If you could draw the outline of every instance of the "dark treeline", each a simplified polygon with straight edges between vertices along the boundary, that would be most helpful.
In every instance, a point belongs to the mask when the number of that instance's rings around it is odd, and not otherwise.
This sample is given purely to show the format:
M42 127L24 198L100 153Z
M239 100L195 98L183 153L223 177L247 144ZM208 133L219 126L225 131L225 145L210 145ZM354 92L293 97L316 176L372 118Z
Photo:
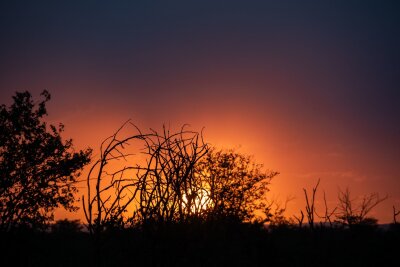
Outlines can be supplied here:
M92 149L75 151L71 140L64 141L61 137L63 126L47 125L43 118L47 114L46 102L50 100L50 93L43 91L44 101L34 103L30 92L16 93L12 106L0 105L0 209L1 261L9 265L24 266L185 266L378 266L395 260L400 234L397 218L399 211L393 206L393 223L385 229L379 228L377 219L369 216L370 211L387 198L374 193L357 200L351 197L350 190L339 191L337 207L328 207L324 192L324 211L317 210L315 204L320 180L311 191L304 190L304 208L297 215L285 216L286 207L270 200L268 196L270 181L279 173L266 170L251 157L232 150L219 150L204 141L202 133L189 130L187 125L175 132L164 127L160 132L153 130L143 132L129 121L101 143L99 151L92 154ZM64 220L54 222L54 209L61 207L76 212L81 204L85 218L84 222ZM80 203L76 200L78 183L86 187ZM80 174L85 165L89 165L88 173L83 178Z

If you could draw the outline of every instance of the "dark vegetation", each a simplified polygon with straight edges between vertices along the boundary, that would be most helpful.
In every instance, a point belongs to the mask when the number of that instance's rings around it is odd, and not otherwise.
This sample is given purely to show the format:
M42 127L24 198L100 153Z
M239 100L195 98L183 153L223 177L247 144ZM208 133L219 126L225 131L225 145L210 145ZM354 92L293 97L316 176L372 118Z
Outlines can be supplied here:
M400 212L393 206L393 223L386 229L378 227L377 220L369 216L371 210L387 198L374 193L358 199L352 197L349 189L339 192L337 207L328 207L325 192L323 198L325 206L321 213L315 206L320 180L310 191L304 190L305 208L292 218L285 215L286 206L270 200L268 194L270 181L279 173L266 170L251 157L232 150L219 150L204 142L202 133L191 131L185 126L175 133L164 127L160 133L154 130L143 132L129 121L101 144L99 152L92 157L93 162L85 178L79 180L79 174L91 157L91 150L74 152L71 140L63 141L60 134L64 128L45 124L43 117L46 113L45 104L51 96L44 90L44 101L35 104L28 92L15 94L13 106L0 106L0 253L2 266L267 266L381 266L398 260L397 252L400 239L400 229L397 218ZM77 182L85 183L87 190L81 198L86 222L63 220L53 222L53 210L59 206L73 211L77 209L76 189Z
M132 228L103 233L98 241L98 248L93 242L88 233L71 233L69 228L66 232L56 232L52 233L40 232L1 233L2 266L389 266L389 263L396 263L400 236L398 228L384 231L368 229L358 231L346 229L318 227L312 231L308 228L286 227L280 227L270 231L264 230L257 225L228 222L192 222L184 224L171 224L159 225L158 229L150 228L143 230Z

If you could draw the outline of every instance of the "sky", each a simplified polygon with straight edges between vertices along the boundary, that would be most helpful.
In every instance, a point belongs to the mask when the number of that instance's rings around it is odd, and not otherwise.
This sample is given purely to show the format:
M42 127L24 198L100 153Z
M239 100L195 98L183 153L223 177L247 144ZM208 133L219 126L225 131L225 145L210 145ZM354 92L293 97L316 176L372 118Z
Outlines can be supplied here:
M76 148L98 148L101 142L129 118L142 129L159 128L164 124L176 127L188 122L195 131L203 128L206 141L219 148L236 148L243 153L250 154L267 168L281 173L272 182L270 196L283 202L288 195L294 198L288 205L288 215L297 214L304 204L302 188L310 188L321 178L318 201L322 201L322 189L326 192L329 204L334 205L339 190L348 187L355 197L374 192L389 196L372 214L384 222L392 221L392 206L400 207L400 12L400 1L299 1L295 0L259 1L219 0L185 1L0 1L0 103L10 104L12 95L17 91L29 90L37 99L44 88L50 91L53 100L48 104L49 122L66 124L65 138L72 137ZM60 211L57 216L66 216Z

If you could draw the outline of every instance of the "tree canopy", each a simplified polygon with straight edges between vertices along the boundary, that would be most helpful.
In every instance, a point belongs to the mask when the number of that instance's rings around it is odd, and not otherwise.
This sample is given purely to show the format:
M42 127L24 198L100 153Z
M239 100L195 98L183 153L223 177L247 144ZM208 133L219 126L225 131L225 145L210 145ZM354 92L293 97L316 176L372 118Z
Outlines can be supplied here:
M212 218L234 218L243 221L251 221L255 219L256 215L256 210L263 210L267 204L265 195L269 190L269 186L271 179L277 175L277 172L263 170L263 165L255 162L253 157L231 150L222 150L210 149L208 152L197 165L196 171L202 178L203 182L206 186L208 193L209 204L208 216Z
M34 102L29 92L17 92L13 98L14 103L9 107L0 105L0 226L3 231L21 225L31 227L41 227L53 219L53 213L54 209L61 206L70 211L77 209L74 205L74 194L77 190L76 185L76 179L82 167L89 163L91 150L80 151L74 152L71 138L64 141L61 136L64 127L61 123L58 127L51 125L47 125L43 118L47 115L46 104L50 99L50 94L44 90L41 95L44 99L38 103Z

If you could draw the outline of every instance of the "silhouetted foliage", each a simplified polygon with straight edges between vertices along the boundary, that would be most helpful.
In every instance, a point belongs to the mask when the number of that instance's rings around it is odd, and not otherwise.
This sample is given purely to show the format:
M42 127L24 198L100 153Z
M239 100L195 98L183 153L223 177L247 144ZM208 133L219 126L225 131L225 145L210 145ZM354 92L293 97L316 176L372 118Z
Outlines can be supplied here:
M89 232L96 235L95 239L89 237L78 220L59 220L51 225L51 232L41 231L31 231L33 227L43 226L51 220L54 208L62 206L72 211L77 208L73 206L76 177L83 166L89 162L90 150L73 152L71 139L63 142L60 135L63 129L62 125L57 128L42 121L46 113L45 104L51 96L44 90L45 99L36 106L28 92L15 94L13 106L7 108L3 104L0 108L0 225L3 230L19 227L17 231L0 231L0 263L7 266L84 266L126 266L134 263L140 266L373 266L386 265L397 258L397 245L400 239L400 231L396 219L399 213L393 206L394 224L386 231L377 231L377 220L368 216L371 210L385 199L376 194L365 195L360 201L351 198L349 190L339 193L339 207L329 210L324 192L325 213L321 217L317 214L315 203L319 182L313 187L311 196L304 188L306 212L301 211L301 217L295 217L300 227L295 226L295 220L285 216L288 199L283 206L278 202L267 198L270 182L278 173L266 170L251 157L232 150L218 150L203 141L202 133L187 130L186 126L172 133L164 127L160 133L153 130L143 133L129 121L101 144L98 159L92 166L87 177L87 193L83 198L83 206ZM136 133L121 137L127 126L133 126ZM139 160L127 147L140 150ZM317 228L315 215L324 220ZM301 227L306 214L309 227ZM332 227L335 223L350 227ZM263 213L263 220L257 217Z
M279 173L270 171L263 171L263 165L255 163L254 159L250 156L241 154L232 150L221 150L211 149L205 156L196 166L196 171L206 193L206 198L208 202L207 212L207 216L212 219L218 219L229 218L241 221L251 221L256 219L255 211L265 211L269 205L265 195L268 191L269 181Z
M43 118L47 114L46 102L50 100L50 95L47 91L43 91L44 100L35 104L29 92L16 93L13 97L14 103L9 107L0 105L0 230L6 230L23 225L29 227L42 227L53 218L53 210L61 206L70 211L76 210L74 203L74 194L76 190L75 182L81 168L89 162L90 150L74 152L71 140L62 141L61 134L64 127L61 123L58 127L44 123Z
M122 227L155 224L185 222L192 220L210 220L233 219L239 221L250 221L255 218L255 210L262 210L266 207L265 194L268 190L269 181L278 173L262 171L262 165L256 164L252 158L233 151L218 151L209 147L204 141L201 133L187 130L185 126L173 134L164 127L161 133L151 130L147 133L143 133L135 126L136 134L123 138L119 137L123 128L134 125L127 121L117 132L102 143L100 150L100 158L94 163L87 177L88 196L83 196L84 210L90 233L99 233L110 227ZM145 160L133 162L134 157L124 149L134 141L142 145L143 149L141 155ZM124 163L118 167L110 167L112 162Z

